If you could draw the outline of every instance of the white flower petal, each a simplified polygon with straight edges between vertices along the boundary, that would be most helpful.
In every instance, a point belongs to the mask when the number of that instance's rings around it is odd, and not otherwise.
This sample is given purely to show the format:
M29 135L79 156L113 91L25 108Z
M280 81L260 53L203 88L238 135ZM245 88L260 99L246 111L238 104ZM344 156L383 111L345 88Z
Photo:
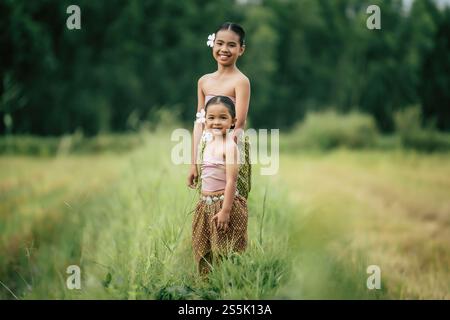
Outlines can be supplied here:
M202 140L206 142L207 142L211 141L213 137L212 133L205 131L202 136Z
M196 113L196 118L197 118L195 122L198 123L205 123L206 119L205 118L205 113L204 109L201 109L201 111Z
M214 32L212 35L211 33L208 37L207 45L210 47L213 47L214 46L215 34Z

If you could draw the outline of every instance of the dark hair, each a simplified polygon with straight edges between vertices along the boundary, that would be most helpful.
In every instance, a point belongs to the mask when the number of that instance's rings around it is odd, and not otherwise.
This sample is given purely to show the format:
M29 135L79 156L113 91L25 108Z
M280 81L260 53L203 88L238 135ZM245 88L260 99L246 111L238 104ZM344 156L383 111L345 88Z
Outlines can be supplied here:
M238 24L230 22L226 22L220 26L215 33L219 32L221 30L230 30L237 34L239 37L240 41L240 45L243 46L245 43L245 32L243 28Z
M205 113L206 113L209 106L212 105L218 104L222 104L227 108L230 113L230 114L233 119L236 117L235 106L234 102L228 97L226 96L222 96L218 95L220 96L215 96L208 101L205 107Z

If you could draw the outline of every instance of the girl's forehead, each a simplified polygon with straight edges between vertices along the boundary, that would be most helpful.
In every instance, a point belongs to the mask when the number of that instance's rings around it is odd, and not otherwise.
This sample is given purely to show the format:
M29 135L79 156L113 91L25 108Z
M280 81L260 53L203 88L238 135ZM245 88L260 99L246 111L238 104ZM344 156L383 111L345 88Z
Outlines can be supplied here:
M239 43L239 35L234 32L235 31L229 30L219 30L216 34L216 40L223 40L227 42L233 41L234 42Z
M207 107L207 113L218 113L225 112L229 113L228 108L224 105L221 103L217 104L213 104Z

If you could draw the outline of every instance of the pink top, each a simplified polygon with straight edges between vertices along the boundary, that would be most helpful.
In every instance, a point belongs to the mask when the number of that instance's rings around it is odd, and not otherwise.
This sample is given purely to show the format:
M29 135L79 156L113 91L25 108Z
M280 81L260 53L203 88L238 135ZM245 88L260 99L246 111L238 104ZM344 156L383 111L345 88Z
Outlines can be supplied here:
M202 191L211 192L220 191L225 189L226 183L225 161L221 158L214 157L211 155L205 152L203 158L202 165L202 173L201 177L202 181ZM216 96L216 95L207 94L209 95L205 95L205 106L210 99ZM227 96L235 103L235 97Z
M204 153L202 164L202 173L201 177L202 181L202 191L211 192L219 191L225 189L226 184L225 161L220 158L214 157L206 153Z

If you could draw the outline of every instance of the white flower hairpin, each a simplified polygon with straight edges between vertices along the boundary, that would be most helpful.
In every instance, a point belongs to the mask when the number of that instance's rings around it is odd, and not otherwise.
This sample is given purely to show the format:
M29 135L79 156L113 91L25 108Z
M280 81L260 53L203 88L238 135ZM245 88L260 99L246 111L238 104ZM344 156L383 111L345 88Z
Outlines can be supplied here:
M205 111L203 107L199 112L196 113L196 118L195 123L205 123L206 121L205 115Z
M213 47L214 46L215 34L214 32L213 34L209 35L208 38L207 44L209 47Z

